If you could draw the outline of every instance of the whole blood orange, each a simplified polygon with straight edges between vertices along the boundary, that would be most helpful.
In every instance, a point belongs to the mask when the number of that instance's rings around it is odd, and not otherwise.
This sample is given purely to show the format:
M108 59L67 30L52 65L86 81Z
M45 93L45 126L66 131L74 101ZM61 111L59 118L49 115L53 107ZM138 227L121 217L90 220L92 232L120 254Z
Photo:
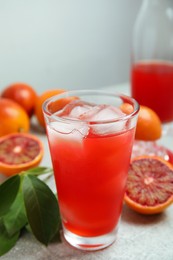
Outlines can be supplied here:
M36 136L29 134L19 133L15 133L17 134L10 134L0 138L0 173L2 173L8 176L10 176L38 165L42 159L43 155L43 146L41 142Z
M159 139L161 137L162 129L161 122L158 116L153 110L148 107L144 106L140 106L140 109L137 124L135 138L139 140L144 140L146 141L153 140L151 141Z
M36 100L37 96L36 91L29 85L25 83L23 83L17 82L19 83L14 83L5 88L2 93L1 96L5 98L11 99L21 105L27 113L30 118L33 114Z
M162 133L162 129L161 122L156 112L149 108L150 107L140 105L140 109L139 111L136 129L135 139L139 140L148 141L152 141L156 140L160 138ZM123 112L127 114L130 114L133 110L132 106L126 103L123 103L120 107Z
M39 96L37 98L35 106L35 115L39 123L42 127L46 127L45 126L44 118L42 110L42 106L45 100L55 95L57 95L66 91L63 89L55 89L53 90L48 90L43 93Z
M28 132L30 127L30 121L28 116L24 109L18 104L15 102L9 99L4 98L0 98L0 136L1 136L12 133L23 132Z
M63 108L69 103L75 100L78 100L79 98L75 96L68 96L70 97L66 97L59 99L58 99L50 103L48 107L49 112L54 113L62 109Z
M125 195L124 199L127 205L136 211L140 213L147 214L154 214L162 212L165 209L173 202L173 166L169 163L159 157L154 156L140 156L142 157L137 157L132 160L129 170L128 175Z

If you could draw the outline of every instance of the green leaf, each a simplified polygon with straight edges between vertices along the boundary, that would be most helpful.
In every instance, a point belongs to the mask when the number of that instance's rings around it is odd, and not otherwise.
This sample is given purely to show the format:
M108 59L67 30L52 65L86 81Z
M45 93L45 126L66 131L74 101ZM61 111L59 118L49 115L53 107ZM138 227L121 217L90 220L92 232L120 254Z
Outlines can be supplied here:
M53 172L52 168L44 167L35 167L37 168L33 168L26 171L21 174L28 174L26 175L30 174L29 175L37 176L50 173L52 174Z
M60 227L60 217L57 199L49 187L43 182L36 177L31 175L25 175L24 177L22 186L23 188L24 201L27 215L29 224L35 237L42 243L46 245L51 241L59 229Z
M0 216L2 216L8 211L15 199L19 189L20 183L20 176L18 175L16 175L8 179L0 185Z
M18 192L17 196L14 202L8 212L2 217L4 225L7 231L10 236L14 235L17 231L19 231L27 224L28 220L27 220L25 208L23 198L23 194L20 192Z
M1 220L0 223L0 256L1 256L8 252L16 243L19 237L20 233L21 232L16 232L13 236L9 236Z

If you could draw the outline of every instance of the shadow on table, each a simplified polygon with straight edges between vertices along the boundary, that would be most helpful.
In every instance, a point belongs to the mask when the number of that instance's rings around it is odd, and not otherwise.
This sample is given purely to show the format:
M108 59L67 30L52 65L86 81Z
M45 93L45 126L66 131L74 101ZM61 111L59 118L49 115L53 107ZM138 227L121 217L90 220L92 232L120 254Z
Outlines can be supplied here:
M123 209L121 219L122 222L125 222L136 225L152 225L154 223L160 223L166 220L167 217L166 212L166 211L162 213L153 215L144 215L136 212L131 209L126 205L123 205Z

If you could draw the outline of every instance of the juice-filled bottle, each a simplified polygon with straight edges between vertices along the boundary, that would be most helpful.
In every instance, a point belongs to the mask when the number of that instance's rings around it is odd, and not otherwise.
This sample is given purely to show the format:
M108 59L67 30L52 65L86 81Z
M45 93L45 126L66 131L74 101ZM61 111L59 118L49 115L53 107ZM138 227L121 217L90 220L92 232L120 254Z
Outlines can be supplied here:
M159 116L162 122L165 123L173 121L173 0L143 0L143 2L135 23L133 35L132 55L131 74L131 94L141 105L145 105L153 109Z

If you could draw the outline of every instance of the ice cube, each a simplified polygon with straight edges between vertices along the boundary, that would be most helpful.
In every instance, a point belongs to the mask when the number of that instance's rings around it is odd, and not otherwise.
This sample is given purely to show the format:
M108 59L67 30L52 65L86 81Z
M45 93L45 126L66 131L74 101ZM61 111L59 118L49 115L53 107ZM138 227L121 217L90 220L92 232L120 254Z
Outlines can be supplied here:
M87 135L89 131L89 127L87 122L104 121L102 122L106 121L115 120L125 115L120 109L113 106L108 105L104 104L100 105L95 105L91 103L80 101L82 100L75 100L65 106L65 107L58 116L68 119L77 119L75 120L71 120L71 124L65 124L59 125L57 129L59 129L58 132L69 134L73 132L74 131L79 131L83 136ZM111 134L124 129L125 127L125 121L119 121L119 122L92 124L90 124L93 132L100 135Z
M120 122L107 123L103 124L96 124L91 126L92 130L93 133L99 135L105 135L112 134L123 131L124 129L125 131L125 122L122 121Z
M83 138L84 138L83 134L87 133L87 132L89 128L87 128L83 125L80 126L80 129L78 129L72 125L69 125L68 128L64 125L60 125L62 124L58 122L50 122L52 123L47 126L47 129L48 137L51 149L53 153L52 156L54 158L58 157L64 159L62 160L67 160L67 162L73 161L75 160L79 160L81 156L84 152L83 145Z
M90 107L90 109L89 109L79 116L79 119L88 121L92 121L96 120L94 118L102 109L104 105L100 105L96 106Z
M97 112L91 115L91 109L89 112L90 120L93 121L108 121L115 120L125 115L121 110L115 107L106 105L100 105L96 107L94 107L93 111ZM118 122L101 123L92 125L92 132L100 135L111 134L121 131L125 129L125 121L116 121ZM86 118L86 113L85 116Z
M89 109L91 109L86 106L75 106L71 111L69 114L70 119L71 118L75 118L79 119L81 115L89 110Z
M48 128L50 128L57 132L58 133L68 135L74 132L77 132L84 137L85 136L88 134L89 128L88 124L84 122L77 121L75 122L52 122L50 123L50 127Z
M105 120L113 120L118 118L124 115L125 115L121 110L115 107L106 105L100 106L101 109L94 115L92 120L97 121L95 120L99 121L100 119L100 121Z
M52 122L48 125L47 130L49 139L51 146L55 146L59 147L59 145L62 146L72 147L72 146L77 148L80 149L81 153L83 150L83 137L87 135L89 131L89 127L87 123L83 123L73 125L71 124L66 124L58 122Z
M79 116L80 119L88 121L98 121L113 120L119 118L121 116L125 115L121 110L115 107L107 105L98 105L91 107L89 110L84 112L84 113Z
M83 114L92 108L94 105L90 103L79 100L75 100L66 105L59 115L59 116L69 118L75 119L79 119L82 114Z

